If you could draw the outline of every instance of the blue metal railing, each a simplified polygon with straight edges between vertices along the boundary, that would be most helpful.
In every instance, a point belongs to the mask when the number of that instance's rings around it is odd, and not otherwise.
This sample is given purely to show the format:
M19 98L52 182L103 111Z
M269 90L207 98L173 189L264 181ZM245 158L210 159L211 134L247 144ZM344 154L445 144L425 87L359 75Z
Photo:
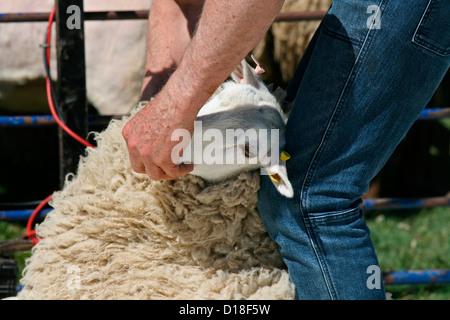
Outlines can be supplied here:
M364 199L363 203L361 207L364 211L375 210L385 210L408 209L413 209L428 208L442 206L450 206L450 196L442 196L444 197L420 198L388 198L368 199Z
M45 126L56 125L56 122L53 116L49 115L26 115L20 116L0 116L0 127L34 127ZM103 115L89 115L88 118L89 125L105 125L109 123L111 119L120 119L121 116Z
M413 285L422 284L446 284L450 283L450 269L439 269L435 270L431 269L432 270L410 270L396 271L387 273L383 273L383 280L386 285L396 285L415 284Z
M27 221L31 215L34 210L35 209L22 209L20 210L0 210L0 221L7 221L16 222ZM37 219L46 217L44 216L49 213L52 209L44 209L40 211L36 218Z
M57 125L52 115L25 115L23 116L0 116L0 127L17 127L38 126ZM423 110L417 120L434 120L446 118L450 118L450 108L432 108ZM101 125L107 124L112 118L118 119L122 116L116 115L113 116L109 115L89 115L88 120L90 125L96 124Z
M364 211L375 210L390 210L413 209L450 206L450 197L445 196L443 197L425 198L413 199L391 198L369 199L365 199L361 207ZM0 210L0 221L27 221L33 210L31 209L27 209L23 210ZM43 218L52 209L43 209L40 213L37 218Z
M428 108L423 110L418 118L418 120L436 120L446 118L450 118L450 108Z

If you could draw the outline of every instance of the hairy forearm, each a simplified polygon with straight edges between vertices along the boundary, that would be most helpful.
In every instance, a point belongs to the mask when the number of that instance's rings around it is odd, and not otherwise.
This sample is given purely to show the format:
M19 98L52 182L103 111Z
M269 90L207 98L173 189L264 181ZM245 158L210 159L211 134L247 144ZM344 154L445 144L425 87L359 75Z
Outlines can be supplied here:
M134 171L141 173L146 173L153 179L173 179L193 170L193 164L176 164L177 159L173 160L173 149L179 142L170 140L174 130L182 128L188 130L192 133L194 129L194 121L199 110L217 88L264 35L282 6L283 0L207 0L196 33L188 46L179 66L160 93L133 117L125 126L122 133L126 141L129 152L131 165Z
M194 116L215 90L230 74L240 62L262 38L270 26L283 5L284 0L207 0L196 33L187 49L185 54L178 68L169 80L163 91L167 94L179 97L184 100L177 103L178 112Z

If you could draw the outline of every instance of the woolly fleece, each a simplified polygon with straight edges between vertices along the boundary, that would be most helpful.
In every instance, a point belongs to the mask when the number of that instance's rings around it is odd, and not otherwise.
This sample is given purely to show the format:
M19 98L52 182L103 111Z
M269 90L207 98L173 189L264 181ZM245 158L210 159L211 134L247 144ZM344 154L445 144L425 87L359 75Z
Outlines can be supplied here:
M37 233L41 240L33 249L21 280L24 287L18 295L20 299L294 299L294 286L291 282L275 243L270 239L260 218L256 207L259 184L259 171L242 173L238 177L215 184L209 184L194 175L187 175L171 181L153 181L147 176L133 172L130 165L126 145L121 133L123 126L130 117L125 117L121 120L113 120L105 131L96 134L97 148L89 148L86 157L81 159L76 175L68 176L63 190L54 194L51 204L54 209L37 228ZM133 114L143 107L142 103L135 108Z

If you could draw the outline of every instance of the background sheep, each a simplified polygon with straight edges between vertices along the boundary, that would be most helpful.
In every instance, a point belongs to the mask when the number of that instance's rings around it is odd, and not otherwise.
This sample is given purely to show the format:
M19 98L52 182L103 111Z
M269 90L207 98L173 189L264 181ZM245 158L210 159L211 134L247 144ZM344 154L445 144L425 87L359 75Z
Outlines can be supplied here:
M280 22L274 23L262 41L256 47L252 52L264 66L266 71L262 78L283 87L289 82L301 57L320 23L320 20L314 21ZM332 4L332 0L286 0L282 8L281 12L327 11Z
M138 101L144 71L146 44L147 20L124 20L120 21L85 21L86 90L89 102L102 114L126 114ZM12 106L17 113L27 111L48 110L45 95L44 84L45 72L42 55L42 49L38 46L43 43L46 27L46 22L33 22L29 23L0 23L0 45L2 55L0 59L0 108L7 108L9 102L13 102ZM84 0L84 11L133 10L150 10L152 0ZM16 0L14 1L0 1L0 13L35 12L50 12L55 0ZM53 37L52 49L52 74L56 76L56 41ZM32 101L28 101L23 98L25 92L32 91L33 95ZM37 92L33 90L40 82L42 89ZM31 104L33 109L29 109Z
M113 120L105 131L95 136L99 147L88 150L88 155L81 160L76 176L68 177L63 191L54 194L52 201L53 210L37 228L37 234L41 239L35 247L26 267L21 281L24 287L17 297L24 299L294 299L294 289L276 245L267 234L256 207L259 184L259 171L246 172L219 182L209 183L198 177L190 174L171 181L153 181L146 175L138 174L132 171L125 142L121 134L124 125L130 117L126 117L121 120ZM235 99L234 103L240 106L243 99ZM248 90L248 84L241 84L242 90ZM141 102L133 114L146 104ZM223 90L216 97L222 94L228 95L228 90Z
M146 20L123 20L121 21L85 21L85 30L87 96L90 104L102 114L126 114L137 103L144 71L147 24ZM2 56L0 60L0 108L7 108L11 101L15 111L33 112L47 110L45 90L36 90L36 86L44 87L43 81L45 74L42 58L42 49L38 46L43 42L46 26L45 22L31 23L0 23L0 45L2 49ZM283 80L287 81L318 25L317 21L275 23L268 35L255 50L255 55L265 67L267 72L263 79L274 77L276 82L280 73ZM123 10L147 10L151 8L152 0L133 0L129 1L113 0L84 0L84 11ZM54 0L18 0L14 1L1 1L0 12L49 12L54 4ZM282 11L304 11L327 10L332 0L286 0ZM33 104L23 98L25 91L33 95ZM56 74L55 48L51 64L54 76ZM29 109L31 104L33 109ZM114 68L109 67L113 64Z

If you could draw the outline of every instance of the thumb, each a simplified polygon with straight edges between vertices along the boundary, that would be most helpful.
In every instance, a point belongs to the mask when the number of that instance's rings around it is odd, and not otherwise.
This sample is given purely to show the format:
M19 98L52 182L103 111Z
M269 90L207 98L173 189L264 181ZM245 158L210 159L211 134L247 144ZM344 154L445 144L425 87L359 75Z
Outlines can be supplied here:
M194 170L194 165L192 164L188 164L182 163L177 165L173 165L169 167L165 167L161 168L164 172L169 178L170 179L174 179L181 176L185 175L189 173Z

